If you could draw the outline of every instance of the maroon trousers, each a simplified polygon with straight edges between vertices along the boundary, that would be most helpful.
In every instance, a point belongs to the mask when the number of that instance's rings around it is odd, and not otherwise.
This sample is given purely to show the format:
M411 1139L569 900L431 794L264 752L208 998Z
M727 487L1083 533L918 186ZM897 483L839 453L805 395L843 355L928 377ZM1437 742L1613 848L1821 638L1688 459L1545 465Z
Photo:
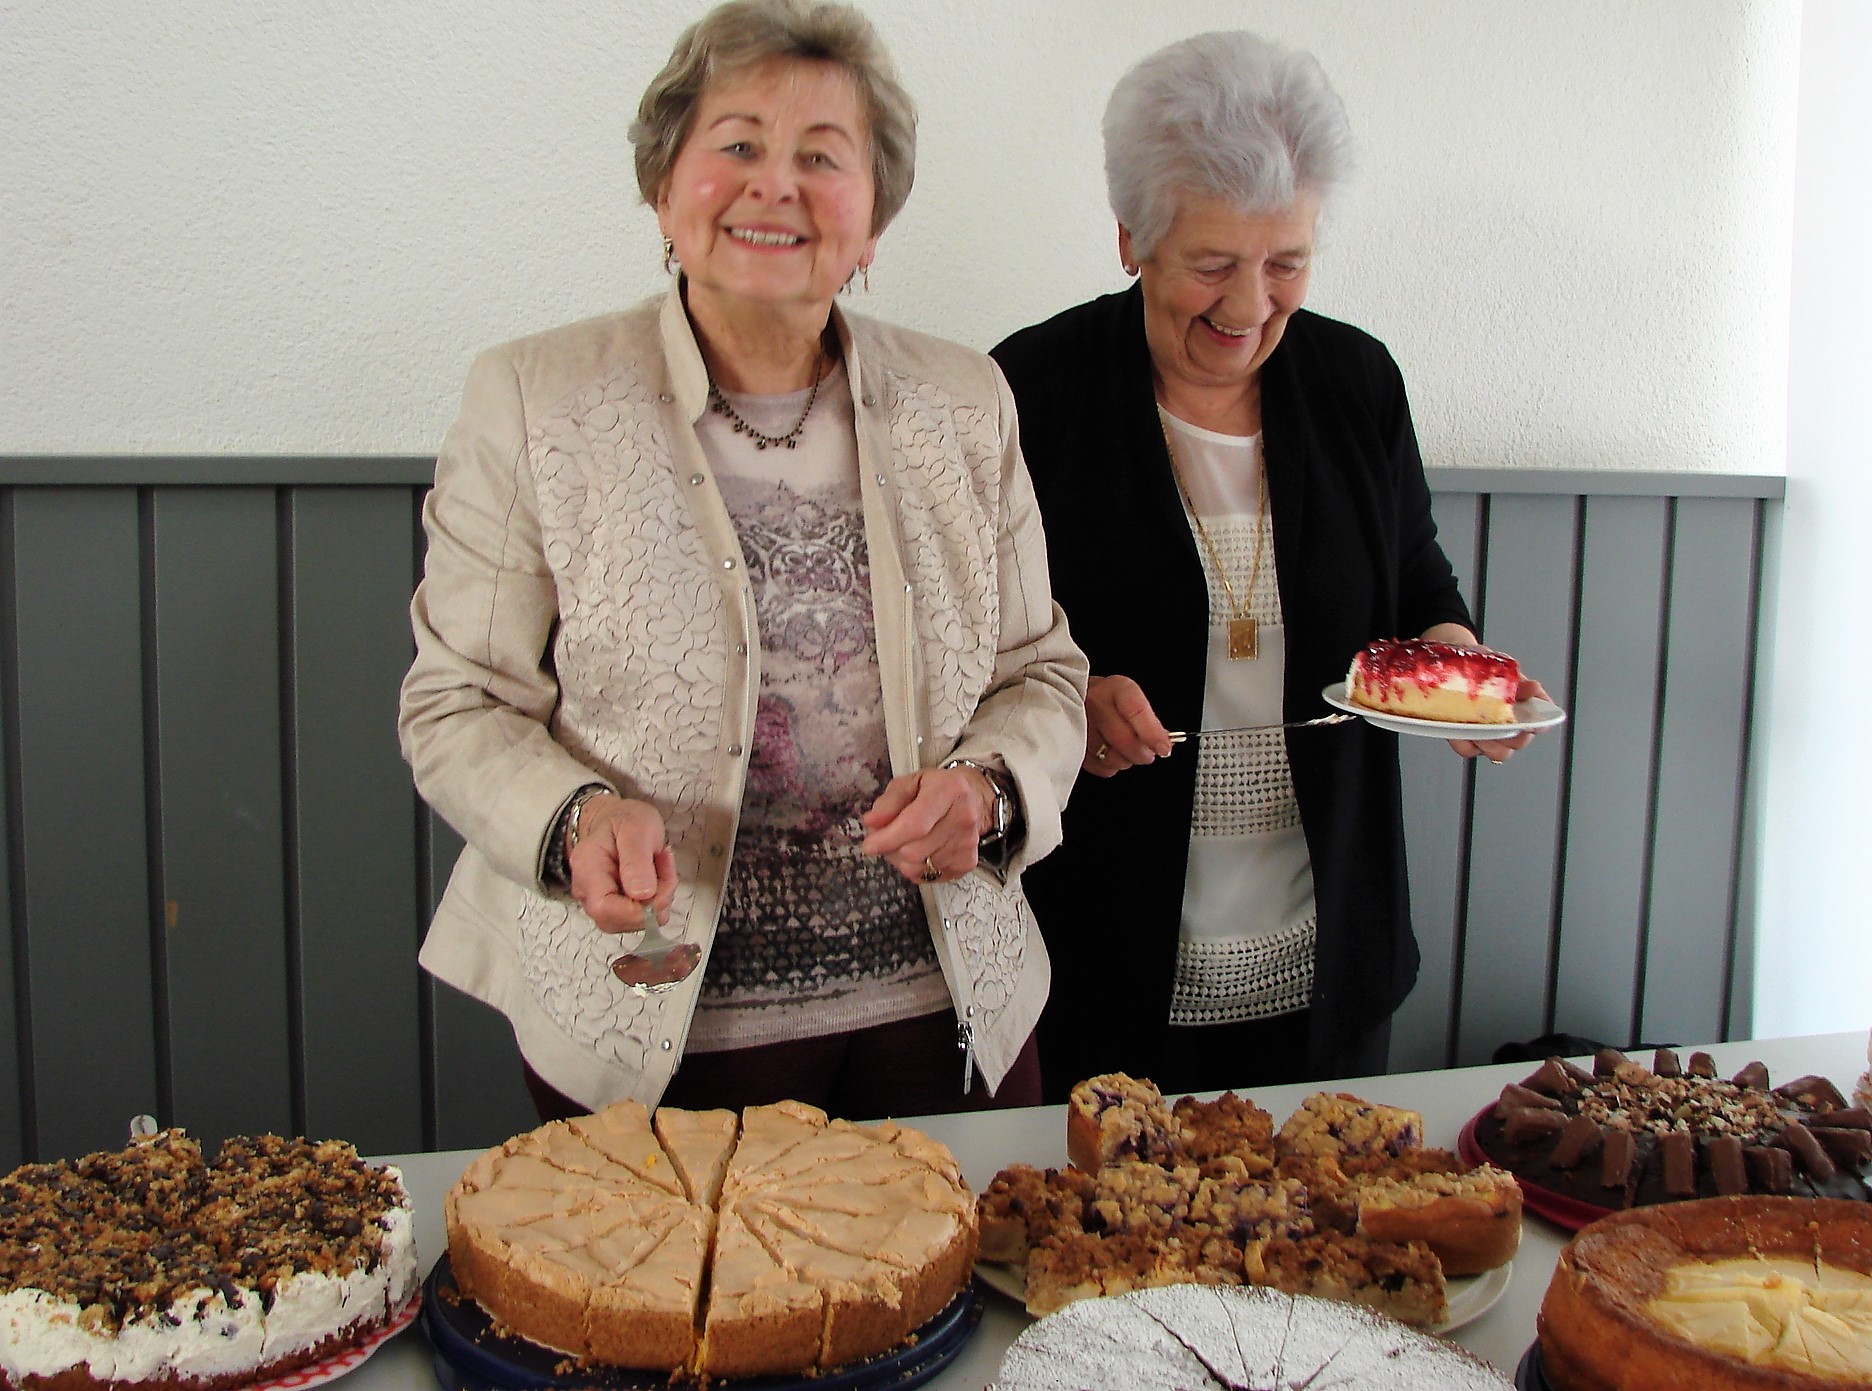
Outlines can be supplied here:
M791 1099L818 1106L834 1118L863 1120L1039 1105L1042 1100L1037 1045L1031 1034L997 1092L990 1096L979 1074L971 1074L969 1091L963 1092L963 1057L956 1045L956 1017L947 1010L842 1034L740 1049L686 1054L660 1104L691 1110L739 1109ZM561 1094L523 1062L526 1084L543 1122L585 1114L591 1109Z

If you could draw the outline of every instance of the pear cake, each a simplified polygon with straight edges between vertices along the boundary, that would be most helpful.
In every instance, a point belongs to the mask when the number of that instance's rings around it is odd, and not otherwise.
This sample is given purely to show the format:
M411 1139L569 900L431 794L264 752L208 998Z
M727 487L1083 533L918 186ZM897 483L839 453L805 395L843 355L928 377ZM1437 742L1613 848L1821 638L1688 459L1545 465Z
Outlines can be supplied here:
M1562 1253L1537 1317L1544 1376L1555 1391L1830 1391L1872 1385L1872 1213L1865 1204L1833 1199L1738 1195L1625 1210L1584 1227Z
M623 1102L590 1116L543 1125L477 1157L445 1199L450 1258L457 1285L507 1330L547 1348L594 1363L722 1377L808 1372L861 1360L893 1348L948 1305L968 1281L977 1243L975 1204L948 1149L918 1131L888 1122L861 1127L795 1101L730 1111L690 1112Z

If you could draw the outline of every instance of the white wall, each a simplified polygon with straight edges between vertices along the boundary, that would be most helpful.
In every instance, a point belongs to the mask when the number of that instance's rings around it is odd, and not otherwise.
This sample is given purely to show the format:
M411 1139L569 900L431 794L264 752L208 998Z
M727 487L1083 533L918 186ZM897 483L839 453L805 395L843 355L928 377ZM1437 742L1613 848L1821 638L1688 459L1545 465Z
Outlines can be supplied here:
M1765 1033L1863 1025L1872 958L1868 732L1826 694L1866 689L1871 666L1860 554L1872 483L1861 411L1872 288L1856 239L1866 225L1872 121L1858 67L1872 50L1872 5L1823 0L1794 0L1130 0L866 0L923 111L918 189L883 249L861 308L985 348L1010 330L1120 283L1099 169L1097 118L1115 76L1150 48L1201 29L1246 26L1317 52L1345 98L1364 146L1364 176L1341 210L1314 282L1313 306L1367 326L1391 343L1411 382L1427 458L1434 464L1780 473L1792 463L1775 661L1761 707L1762 909L1758 1026ZM435 0L397 5L376 0L0 0L0 452L427 453L447 426L469 357L482 345L627 303L659 287L654 223L635 197L624 133L639 93L698 0ZM1788 419L1789 264L1795 265L1793 420ZM1799 240L1788 215L1799 168Z
M1865 253L1865 231L1872 223L1872 89L1864 71L1872 50L1872 7L1859 0L1806 0L1801 50L1800 131L1794 226L1787 500L1781 534L1774 658L1757 722L1766 730L1757 758L1763 777L1759 946L1756 963L1756 1033L1767 1035L1864 1027L1872 1017L1872 725L1859 712L1860 695L1872 687L1872 612L1867 596L1867 524L1872 515L1872 442L1864 403L1872 370L1872 266Z
M1441 464L1771 472L1783 468L1787 218L1799 9L1783 0L1187 0L866 0L923 111L918 191L885 242L865 308L985 348L1011 330L1121 282L1101 180L1097 120L1115 76L1150 48L1200 29L1247 26L1317 52L1343 94L1363 143L1365 175L1346 202L1315 280L1313 306L1363 324L1390 342L1411 380L1428 459ZM467 360L479 346L630 302L659 286L653 220L635 199L624 133L638 95L698 1L444 0L399 4L368 0L0 0L0 452L428 452L449 422Z

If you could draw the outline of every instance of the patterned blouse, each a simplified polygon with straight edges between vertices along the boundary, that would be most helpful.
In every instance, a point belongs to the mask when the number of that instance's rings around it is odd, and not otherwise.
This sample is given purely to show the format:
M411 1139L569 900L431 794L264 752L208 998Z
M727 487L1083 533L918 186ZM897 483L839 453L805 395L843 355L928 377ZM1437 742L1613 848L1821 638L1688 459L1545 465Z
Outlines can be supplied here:
M723 1050L844 1032L947 1009L949 1003L919 891L888 862L860 854L861 815L891 780L874 631L867 538L862 518L852 400L844 370L836 364L823 383L795 449L762 448L711 409L696 426L740 540L758 619L761 668L756 720L739 827L719 924L687 1045L691 1051ZM779 396L726 395L730 406L755 429L775 437L789 431L808 401L804 390Z

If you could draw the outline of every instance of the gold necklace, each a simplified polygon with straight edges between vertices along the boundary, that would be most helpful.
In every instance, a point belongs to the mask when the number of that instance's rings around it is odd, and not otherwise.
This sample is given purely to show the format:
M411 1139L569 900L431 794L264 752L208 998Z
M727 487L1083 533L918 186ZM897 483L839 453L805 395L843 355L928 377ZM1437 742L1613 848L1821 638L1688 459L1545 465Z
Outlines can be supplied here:
M1263 557L1268 492L1266 462L1262 459L1258 477L1258 495L1254 547L1246 596L1242 601L1237 599L1219 554L1210 537L1182 476L1168 425L1160 414L1160 427L1180 496L1193 521L1216 574L1223 587L1232 611L1227 628L1227 653L1231 660L1254 659L1258 654L1257 624L1250 611Z

